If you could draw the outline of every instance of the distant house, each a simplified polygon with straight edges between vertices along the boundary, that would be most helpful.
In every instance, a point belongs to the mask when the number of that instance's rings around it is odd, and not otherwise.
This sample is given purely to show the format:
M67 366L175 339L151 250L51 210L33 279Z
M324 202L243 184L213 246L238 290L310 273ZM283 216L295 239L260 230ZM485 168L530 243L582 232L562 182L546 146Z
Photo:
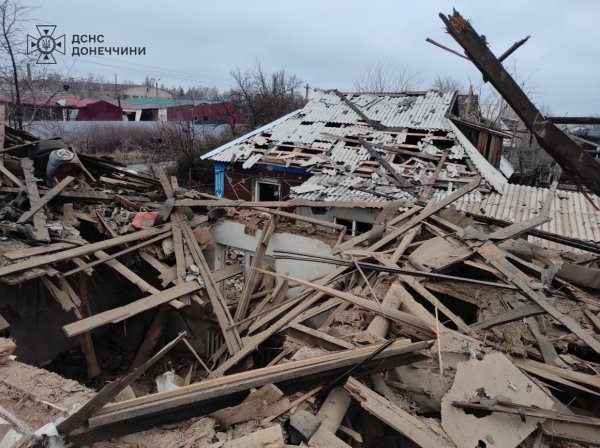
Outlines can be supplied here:
M52 120L57 121L121 121L123 116L118 106L104 100L85 98L81 98L70 96L26 96L21 98L23 114L23 118L28 121ZM12 97L1 97L0 101L6 104L8 115L14 106L14 101Z
M244 121L245 115L230 102L218 103L213 103L205 101L167 98L129 98L127 99L121 99L120 102L112 101L115 105L120 104L126 117L130 121L183 121L204 124L226 124L239 123Z
M142 86L136 86L128 87L120 92L121 98L126 99L153 98L166 98L170 99L174 98L174 95L167 91L153 86L144 85Z

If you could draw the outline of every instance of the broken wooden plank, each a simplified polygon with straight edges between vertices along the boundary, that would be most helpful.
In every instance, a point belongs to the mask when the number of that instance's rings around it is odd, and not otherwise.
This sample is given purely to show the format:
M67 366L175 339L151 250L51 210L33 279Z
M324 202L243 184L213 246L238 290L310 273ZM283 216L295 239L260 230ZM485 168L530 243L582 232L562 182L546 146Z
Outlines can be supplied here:
M349 378L344 387L350 394L365 410L379 419L421 447L426 448L456 448L456 446L448 437L438 425L434 425L431 420L417 417L407 412L362 384L354 378Z
M376 159L385 170L389 173L393 180L398 186L403 187L407 187L411 185L411 184L408 180L404 179L401 175L382 154L381 154L368 142L362 139L359 139L359 143L368 151L370 155Z
M364 242L369 241L378 234L378 230L374 228L348 240L340 244L333 250L333 254L347 251ZM421 206L414 206L394 218L387 223L388 226L392 226L401 222L409 218L423 209Z
M448 150L444 150L436 167L436 168L429 178L427 178L427 184L422 191L420 196L420 200L424 201L428 199L430 195L433 190L434 185L445 163L446 159L448 155Z
M525 371L549 380L559 382L556 378L566 380L570 382L592 387L600 390L600 377L597 375L590 375L582 372L578 372L568 369L566 369L527 359L523 359L513 358L512 361L516 366ZM597 395L599 393L591 391ZM585 391L589 392L589 389Z
M600 194L600 166L596 160L579 146L541 113L523 91L521 87L511 76L506 69L490 50L489 44L481 33L477 33L470 22L463 17L455 10L452 15L439 14L448 32L463 48L468 56L474 64L501 95L524 123L526 127L532 130L540 146L553 157L566 172L577 174L585 185L596 194Z
M471 325L471 329L478 330L486 330L495 326L517 321L529 317L545 313L547 312L535 303L533 303L514 309L499 313L481 320Z
M402 275L398 275L401 280L412 288L432 305L437 308L456 325L459 330L467 334L471 331L469 326L462 319L443 304L419 282L413 277Z
M114 194L113 199L122 205L127 209L131 211L135 211L137 212L141 211L141 206L123 196L119 195L115 195Z
M109 323L114 323L129 318L149 309L153 308L190 293L200 290L202 288L196 281L186 282L182 284L160 292L117 308L109 310L67 325L63 326L64 333L69 337L80 334Z
M236 406L224 408L210 414L210 418L215 418L224 428L235 424L270 416L273 411L272 405L280 402L284 405L290 403L281 390L272 384L266 384L256 391L252 391L242 403Z
M307 286L315 290L326 294L349 302L355 305L391 319L399 323L407 326L430 337L434 335L433 330L422 320L412 315L380 304L371 300L368 300L343 291L339 291L333 288L325 286L281 274L279 276L292 282ZM260 270L264 273L271 274L267 271Z
M15 185L19 188L24 189L25 189L25 186L18 177L17 177L2 164L4 163L0 163L0 173L1 173L5 176Z
M137 398L127 402L113 403L98 412L89 422L91 428L103 426L108 424L121 422L125 415L132 420L139 418L143 419L156 412L165 412L170 409L175 410L193 406L199 413L216 406L209 413L224 406L215 398L239 397L240 403L247 390L271 383L282 389L286 394L318 385L326 378L334 378L374 353L383 344L375 344L370 346L328 354L298 361L294 361L265 368L261 368L207 380L174 390ZM362 366L357 374L364 374L389 369L391 365L398 365L424 358L418 351L430 346L429 342L408 343L404 341L398 341L391 344L384 352L380 353Z
M40 210L53 199L65 189L75 178L72 176L67 176L59 182L48 192L40 199L34 202L30 201L30 210L24 212L21 216L17 221L17 223L22 224L30 219Z
M523 404L508 402L500 399L494 404L489 404L472 402L458 401L453 401L452 406L462 409L477 410L503 413L522 416L526 416L566 422L583 424L597 427L596 429L598 436L597 440L600 440L600 419L587 416L572 414L566 414L555 411L551 409L545 409Z
M318 330L313 329L304 325L297 323L291 323L288 327L288 338L300 341L309 345L312 345L323 348L327 350L332 350L351 349L355 347L354 345L342 339L336 338Z
M318 292L308 297L298 296L302 297L302 301L296 303L292 301L283 302L281 308L288 312L276 321L271 323L265 330L246 340L241 350L223 363L214 371L215 375L222 375L249 355L262 343L279 331L299 315L314 305L317 301L321 299L325 294ZM340 267L316 281L321 284L326 284L345 272L346 268ZM270 322L280 315L280 310L275 310L276 314L265 322Z
M161 291L151 285L120 262L114 259L106 262L107 265L120 274L143 291L147 292L151 294L156 294ZM173 300L168 303L174 308L177 309L181 308L185 305L177 300ZM94 252L94 256L100 259L109 257L108 253L101 251Z
M175 264L176 272L176 276L174 280L175 284L180 284L183 280L185 276L187 269L187 265L185 260L185 256L183 238L181 229L179 224L172 224L172 235L173 247L175 255L176 265ZM171 219L180 217L180 215L173 214Z
M590 309L584 308L583 310L585 314L592 323L596 331L596 332L600 332L600 318L589 310Z
M110 248L119 245L128 243L142 239L152 237L162 233L170 227L169 223L161 228L154 228L131 233L111 239L88 244L48 255L44 255L8 265L0 267L0 277L14 273L53 263L55 263L86 255L93 252Z
M30 207L35 207L40 200L40 196L34 172L33 161L28 158L23 158L20 160L24 175L26 188L30 203ZM33 221L36 237L37 240L50 241L50 237L46 225L46 216L42 209L33 214Z
M185 221L178 224L186 241L187 245L196 264L199 270L205 290L209 298L214 312L224 337L229 353L232 355L239 351L242 347L241 339L238 331L233 325L234 321L223 297L212 276L206 260L189 224Z
M23 258L26 258L43 254L47 254L61 250L71 248L78 245L74 243L64 242L59 242L46 245L31 247L26 248L12 251L7 251L2 254L4 257L12 261Z
M82 319L82 315L79 309L75 303L71 299L71 298L67 292L53 284L51 280L47 277L42 277L42 282L46 288L50 293L55 300L59 303L63 310L68 311L66 312L73 310L75 315L78 319Z
M479 186L481 179L480 177L475 177L471 182L450 194L438 202L431 201L418 215L413 217L406 223L391 231L378 241L371 246L370 250L376 251L379 250L402 235L425 219L439 211L475 189Z

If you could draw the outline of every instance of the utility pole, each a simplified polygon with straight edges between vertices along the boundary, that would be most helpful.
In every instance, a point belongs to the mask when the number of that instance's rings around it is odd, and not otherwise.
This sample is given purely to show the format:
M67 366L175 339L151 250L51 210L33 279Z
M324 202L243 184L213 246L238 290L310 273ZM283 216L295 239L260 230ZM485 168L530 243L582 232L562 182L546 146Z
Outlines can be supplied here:
M305 101L308 102L309 89L309 85L310 84L306 83L305 88Z

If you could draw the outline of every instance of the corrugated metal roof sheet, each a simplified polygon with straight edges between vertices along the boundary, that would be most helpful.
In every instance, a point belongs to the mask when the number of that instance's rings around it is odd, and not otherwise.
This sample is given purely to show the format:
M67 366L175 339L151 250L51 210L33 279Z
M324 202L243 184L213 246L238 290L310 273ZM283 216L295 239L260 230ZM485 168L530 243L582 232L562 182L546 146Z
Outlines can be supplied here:
M319 201L343 201L345 200L354 201L383 202L391 199L414 199L414 197L405 190L391 184L385 179L376 175L369 178L358 176L351 173L339 173L331 174L322 173L314 175L298 187L292 187L293 197L297 199L301 199Z
M363 121L336 93L317 90L313 97L302 110L295 112L216 149L201 157L219 161L243 160L249 156L245 143L249 143L251 137L261 134L269 134L268 140L274 144L281 143L308 144L323 148L322 142L330 140L321 134L324 132L341 136L368 135L380 144L402 143L405 136L401 133L397 135L377 131L369 126L357 124ZM451 123L447 117L454 98L454 92L439 93L433 90L420 95L354 94L345 95L351 101L370 119L389 127L403 127L422 130L439 130L450 131ZM343 128L332 126L332 124L347 125ZM231 153L238 151L239 155ZM227 150L227 154L220 154Z
M447 117L454 98L454 92L444 92L430 91L422 95L403 95L347 94L346 98L356 105L368 118L390 127L402 127L425 130L450 130L449 121ZM309 122L325 122L345 124L354 124L359 122L363 119L347 105L338 95L323 91L317 91L314 97L303 110L303 120Z
M506 184L504 194L494 193L485 196L477 191L463 197L453 204L458 210L512 222L520 222L534 217L539 213L550 189L510 184ZM538 229L557 235L561 235L585 241L600 242L600 212L579 192L566 191L558 190L551 204L549 212L552 220L538 227ZM564 249L562 245L546 241L540 241L530 236L530 240L543 243L545 247ZM600 208L600 197L593 195L589 195L596 207ZM442 199L447 194L439 190L434 193L436 201Z

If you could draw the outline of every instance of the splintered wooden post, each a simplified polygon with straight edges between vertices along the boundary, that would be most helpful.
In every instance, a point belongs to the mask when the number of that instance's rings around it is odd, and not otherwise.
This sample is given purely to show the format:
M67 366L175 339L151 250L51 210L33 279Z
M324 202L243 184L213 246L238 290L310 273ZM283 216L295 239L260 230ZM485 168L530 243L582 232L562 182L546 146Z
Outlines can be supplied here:
M101 374L101 370L97 360L91 332L81 334L80 341L81 346L86 358L87 373L88 379L94 378ZM85 272L80 272L78 276L81 302L80 307L80 312L82 316L88 316L91 314L89 304L87 286L87 278Z
M279 217L278 215L271 215L271 217L263 229L258 245L253 258L249 273L239 300L237 309L234 317L237 322L245 318L247 313L250 302L250 298L256 285L258 277L258 272L256 268L260 268L267 250L270 239L275 230Z
M441 345L440 332L439 325L438 308L437 303L438 305L438 301L436 299L435 306L435 312L436 330L437 348L438 356L438 360L440 372L440 375L443 376L443 365L441 349Z
M241 350L242 346L242 342L229 310L225 301L214 279L201 249L188 223L185 221L179 224L192 257L198 268L203 282L206 293L210 300L214 312L224 337L229 353L233 355Z
M31 208L35 207L40 200L40 197L34 172L33 161L28 158L21 159L21 164L26 184L26 188L30 203ZM33 221L36 235L36 239L40 240L49 241L50 237L46 225L46 217L44 211L38 208L38 211L33 214Z

